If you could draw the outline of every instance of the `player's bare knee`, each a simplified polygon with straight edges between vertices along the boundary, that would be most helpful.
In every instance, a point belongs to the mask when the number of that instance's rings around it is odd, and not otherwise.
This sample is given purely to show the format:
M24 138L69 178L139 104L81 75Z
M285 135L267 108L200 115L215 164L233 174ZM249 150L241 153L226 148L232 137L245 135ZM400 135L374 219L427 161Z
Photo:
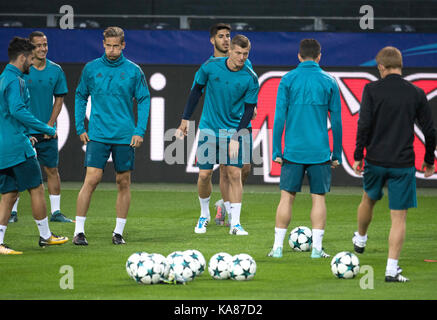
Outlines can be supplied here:
M101 177L92 175L94 176L87 176L85 179L84 183L84 187L85 187L94 191L100 182L101 181Z
M240 169L236 167L229 167L227 171L227 175L228 179L232 182L241 181L241 169Z
M12 193L11 194L11 200L14 204L16 202L19 197L19 192L14 192Z
M55 177L59 175L58 170L58 168L56 167L52 168L46 167L44 167L44 169L48 177Z
M251 168L251 164L245 164L242 169L241 173L242 181L245 182L250 174Z
M16 201L18 199L19 195L18 191L14 191L2 195L1 197L1 201L5 203L6 203L7 206L13 206L13 205Z
M361 205L369 206L367 207L373 208L377 201L370 198L368 194L365 191L362 196Z
M200 170L199 173L198 179L200 183L209 183L207 182L211 181L212 174L212 170Z
M119 190L125 190L129 188L131 183L130 176L129 174L117 174L116 179L116 183Z
M41 184L40 185L34 188L28 189L28 191L31 197L40 197L44 198L44 186L45 185Z
M292 204L296 196L296 192L290 192L285 190L281 190L281 195L280 202L286 203L288 204Z
M222 165L220 165L220 178L221 182L226 183L228 183L228 179L229 181L227 174L226 166Z

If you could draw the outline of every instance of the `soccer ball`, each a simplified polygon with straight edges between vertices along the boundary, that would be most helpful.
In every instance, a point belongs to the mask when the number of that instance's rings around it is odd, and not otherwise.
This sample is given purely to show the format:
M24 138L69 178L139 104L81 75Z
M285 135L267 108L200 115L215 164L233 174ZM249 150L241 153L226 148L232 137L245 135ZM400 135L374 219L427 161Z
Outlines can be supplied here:
M191 256L181 251L175 251L168 255L167 259L169 266L169 271L168 278L170 281L175 280L176 282L183 283L191 281L195 278L196 274L192 269L191 265L196 263Z
M139 261L143 259L148 254L145 252L136 252L129 256L129 257L126 262L126 270L129 277L133 278L133 274L136 272L138 264Z
M335 255L331 261L331 270L334 275L338 278L343 279L347 279L354 278L359 271L360 267L358 258L355 254L345 251L344 251Z
M164 271L164 266L160 263L156 262L153 258L153 253L145 257L140 259L137 264L136 272L133 272L132 276L138 283L143 284L155 284L160 282L162 275Z
M230 276L230 265L232 261L232 256L229 254L224 252L220 252L212 256L209 261L208 267L208 271L211 276L215 279L221 280L228 279Z
M156 264L161 264L162 266L161 280L164 280L168 278L169 270L169 265L166 257L158 253L151 253L153 254L149 254L149 255L153 260Z
M312 241L312 230L307 227L303 226L299 226L299 227L294 228L290 233L288 241L291 248L295 251L308 251L311 249Z
M233 255L232 259L230 271L230 278L234 280L240 280L238 281L246 280L250 280L254 278L256 271L257 266L255 261L250 255L242 253L242 254Z
M206 261L204 257L200 251L193 249L189 249L191 250L187 250L183 253L189 256L193 259L193 263L191 264L191 268L196 275L196 277L202 275L206 267Z

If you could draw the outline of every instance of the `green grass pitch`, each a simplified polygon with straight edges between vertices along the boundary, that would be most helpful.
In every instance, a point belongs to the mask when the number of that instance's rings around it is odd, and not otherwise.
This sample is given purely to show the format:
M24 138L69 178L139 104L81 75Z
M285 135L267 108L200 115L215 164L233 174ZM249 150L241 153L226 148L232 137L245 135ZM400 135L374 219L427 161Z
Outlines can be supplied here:
M57 234L69 236L70 242L61 246L39 248L37 227L30 214L30 201L27 193L22 193L19 206L19 221L8 226L5 242L13 248L25 252L20 256L0 256L0 300L15 299L56 299L77 300L84 299L223 300L238 300L347 299L384 300L410 299L437 300L435 286L437 263L424 262L424 259L437 259L437 200L436 191L432 189L418 189L418 208L410 210L407 219L407 235L400 260L400 265L411 282L403 284L383 282L387 253L387 240L390 223L386 196L377 204L373 221L370 228L368 244L364 255L358 255L361 266L372 266L373 278L370 273L358 274L357 278L346 280L335 279L330 270L330 259L311 260L309 252L304 253L292 252L286 241L284 245L284 258L274 259L266 256L273 244L275 211L279 200L278 186L247 186L243 197L242 224L249 233L246 237L229 236L227 227L216 226L213 220L215 215L214 204L219 197L218 186L214 186L211 202L212 221L206 234L194 234L194 226L200 211L195 185L153 185L141 184L133 185L131 206L124 235L128 244L115 247L110 240L115 224L115 206L116 192L111 184L102 184L96 191L92 200L85 227L89 247L74 246L71 242L75 224L50 223L51 230ZM202 252L207 261L213 254L222 251L232 254L249 253L257 262L257 272L254 280L243 282L228 280L213 280L207 272L186 285L139 285L129 278L125 269L125 263L130 254L137 251L156 252L165 256L174 250L196 249ZM324 241L325 250L332 256L341 251L353 251L351 237L356 228L356 212L361 196L360 188L334 188L327 196L328 217ZM300 225L310 226L311 200L307 190L297 196L289 230ZM75 217L76 200L80 184L63 183L61 210L69 217ZM60 284L64 275L60 270L63 265L72 266L73 289L62 289ZM372 288L364 289L361 284L366 284Z

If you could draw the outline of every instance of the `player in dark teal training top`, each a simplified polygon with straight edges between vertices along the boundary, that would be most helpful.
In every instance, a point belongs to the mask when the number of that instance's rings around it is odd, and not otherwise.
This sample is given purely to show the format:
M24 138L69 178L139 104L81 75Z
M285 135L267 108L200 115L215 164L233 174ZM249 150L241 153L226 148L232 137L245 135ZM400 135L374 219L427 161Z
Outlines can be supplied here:
M214 164L224 164L226 168L226 173L231 185L230 199L231 221L230 234L243 235L249 234L241 227L240 219L242 194L241 173L243 162L248 162L248 155L249 151L242 148L245 144L242 138L247 137L247 128L252 117L257 101L259 87L257 75L245 64L250 50L250 41L244 36L238 35L232 38L229 57L217 58L210 59L201 66L198 72L196 82L192 89L185 108L181 124L177 132L177 136L182 137L187 134L189 120L204 90L206 94L201 119L199 125L200 133L197 154L197 164L199 168L199 177L198 181L199 199L201 207L201 215L195 227L195 233L206 233L206 227L210 220L209 203L210 195L212 190L211 179ZM244 131L245 135L240 134Z
M134 169L135 149L141 146L147 125L150 106L150 96L144 73L138 65L125 58L122 52L125 47L124 32L120 27L109 27L103 32L105 52L102 57L87 63L83 70L79 85L76 90L75 109L76 130L81 140L86 146L85 164L86 170L86 177L78 196L76 222L73 242L77 245L87 245L84 228L86 216L93 192L101 180L107 161L112 153L118 191L116 210L116 224L112 239L113 244L124 244L123 232L129 208L131 196L130 190L131 178L131 173ZM85 127L85 118L87 102L90 96L92 107L87 131ZM134 99L137 103L137 121L135 121L134 106Z
M280 180L281 199L276 212L275 237L273 248L269 255L276 258L282 257L282 244L291 218L293 201L300 190L304 176L308 177L313 206L311 211L312 233L313 241L311 258L325 258L329 257L322 247L322 242L326 221L326 213L325 194L330 191L331 179L331 168L337 167L342 161L342 136L341 105L339 89L335 79L320 68L319 63L321 56L321 47L318 41L314 39L303 39L300 44L298 56L300 63L298 67L283 76L278 87L273 132L273 161L282 164ZM331 123L333 138L333 151L331 152L328 133L328 118ZM281 148L285 127L284 149Z
M35 48L28 39L16 37L9 43L8 51L9 63L0 76L0 191L1 195L0 208L0 254L21 254L22 252L11 249L3 242L11 211L19 193L25 190L29 191L32 204L32 214L38 227L40 235L38 244L43 247L49 245L62 244L69 240L65 237L59 237L51 233L48 222L41 171L33 150L31 140L27 135L29 129L38 130L50 136L54 136L56 132L54 128L36 119L28 109L29 93L22 75L28 73L33 61L33 49Z
M34 63L31 67L28 75L23 75L30 94L29 109L36 118L52 127L57 127L57 119L63 106L64 97L68 92L66 78L62 68L57 64L47 59L48 47L48 43L46 35L39 31L34 31L29 35L29 39L35 47L34 54ZM47 183L51 208L51 216L50 221L63 222L73 222L71 219L67 218L61 213L60 206L61 194L60 196L61 184L58 169L59 156L58 149L58 140L57 135L50 137L46 135L42 132L34 129L30 129L29 134L36 138L34 146L37 153L37 158L40 164L42 165L47 176ZM19 199L17 199L12 210L11 217L9 222L14 222L18 220L17 211L18 203Z
M219 182L222 198L215 202L216 214L215 221L217 225L223 225L230 226L231 219L230 212L230 204L229 195L230 187L228 178L225 171L225 167L222 163L219 167L220 173L220 180ZM213 54L209 59L220 57L227 57L229 54L229 50L231 35L231 25L224 23L216 23L210 27L210 41L214 49ZM249 144L249 150L250 158L248 162L243 164L241 175L242 179L242 184L244 185L251 171L251 158L253 141L252 136L251 122L249 122L248 129L248 136L246 140ZM244 62L249 68L253 69L252 65L249 59ZM257 111L257 106L254 109L254 113L252 120L256 117ZM194 86L198 77L198 73L197 71L193 85ZM227 215L227 223L225 221Z

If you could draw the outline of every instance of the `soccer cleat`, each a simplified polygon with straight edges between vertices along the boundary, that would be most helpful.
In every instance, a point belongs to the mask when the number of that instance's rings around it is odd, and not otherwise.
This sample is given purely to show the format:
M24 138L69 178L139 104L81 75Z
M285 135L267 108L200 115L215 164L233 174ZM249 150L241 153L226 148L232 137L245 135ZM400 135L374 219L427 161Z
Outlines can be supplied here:
M225 226L230 227L231 225L231 221L232 221L231 217L231 213L228 211L226 211L227 215L227 223L226 221Z
M355 252L361 254L364 252L366 244L366 241L360 241L358 238L358 232L355 232L353 237L352 240L354 247Z
M87 241L84 233L79 233L75 235L72 242L76 245L88 245L88 243Z
M244 230L242 226L239 224L236 225L230 228L229 234L234 235L248 235L248 232Z
M223 200L222 198L215 203L215 207L217 212L215 219L216 224L219 225L224 225L226 213L226 211Z
M9 255L20 255L24 252L16 251L10 248L6 245L4 244L0 244L0 254Z
M406 282L410 281L409 278L407 278L403 276L399 273L395 276L386 275L385 278L385 282Z
M117 245L124 244L126 243L122 235L117 233L113 233L112 240L113 244Z
M311 258L329 258L330 256L330 255L326 253L323 249L323 248L320 250L318 250L315 248L312 249Z
M66 237L58 236L52 233L50 237L47 239L43 239L41 236L39 239L39 245L40 247L44 247L48 245L58 245L66 243L68 241L68 237Z
M279 248L273 249L269 252L267 256L269 257L278 258L282 258L282 252L283 248L281 247L277 247Z
M50 219L51 222L65 222L70 223L74 222L73 220L66 217L58 210L52 214L52 215Z
M16 213L16 211L12 211L10 217L8 221L8 223L13 223L18 221L17 211Z
M199 234L206 233L206 228L210 220L210 218L200 217L197 223L194 231Z

